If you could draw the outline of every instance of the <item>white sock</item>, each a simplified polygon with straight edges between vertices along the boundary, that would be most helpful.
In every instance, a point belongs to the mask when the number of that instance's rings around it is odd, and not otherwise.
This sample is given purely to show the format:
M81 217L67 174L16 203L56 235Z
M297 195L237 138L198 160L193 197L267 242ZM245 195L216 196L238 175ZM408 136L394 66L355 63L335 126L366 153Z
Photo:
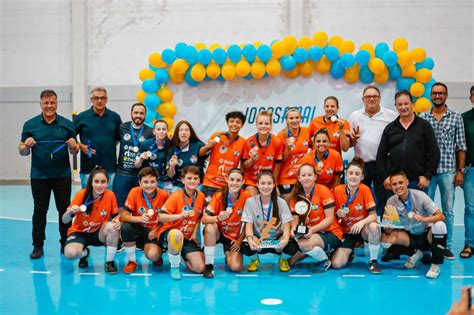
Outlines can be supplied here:
M83 250L80 258L82 258L86 256L88 252L88 251L85 247Z
M206 265L211 264L213 265L214 264L215 246L204 246L205 263Z
M113 261L114 261L117 249L117 246L107 246L106 249L106 262Z
M328 258L328 257L324 251L321 247L316 246L310 251L306 253L307 255L311 257L317 262L318 262L329 259Z
M128 261L130 261L136 262L136 245L132 245L134 246L125 247L126 257L127 255Z
M181 255L180 254L174 255L169 253L169 261L172 268L179 268L181 259Z
M375 260L377 260L380 247L380 245L374 245L370 244L368 245L369 249L370 261Z

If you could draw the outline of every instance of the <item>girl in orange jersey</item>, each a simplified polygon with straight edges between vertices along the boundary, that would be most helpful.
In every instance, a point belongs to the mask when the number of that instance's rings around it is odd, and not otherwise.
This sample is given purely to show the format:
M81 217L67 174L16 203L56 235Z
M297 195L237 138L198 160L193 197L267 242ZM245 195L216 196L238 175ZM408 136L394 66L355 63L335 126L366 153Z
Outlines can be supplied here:
M297 180L297 173L303 159L310 150L311 139L310 139L308 127L301 127L301 114L298 109L293 107L288 110L286 114L286 126L278 135L284 144L283 161L281 165L278 181L278 187L281 197L289 204L292 190Z
M325 186L332 190L340 183L340 177L343 171L343 161L341 155L336 151L329 148L329 137L327 129L319 129L316 133L313 139L314 150L305 157L302 162L303 163L313 164L317 171L317 183Z
M318 264L317 272L323 272L330 268L331 262L328 257L331 253L339 247L342 237L342 231L340 227L334 219L334 197L330 190L326 187L316 183L317 176L314 164L303 164L298 171L298 181L295 186L291 200L290 207L295 219L292 225L292 233L298 237L298 244L301 251L291 258L290 263L293 264L304 257L305 254L313 258Z
M200 221L205 205L205 197L203 193L197 190L200 180L200 172L198 167L194 166L186 166L182 171L182 182L184 187L176 191L168 198L159 214L159 221L164 223L162 226L150 232L149 239L157 238L159 247L168 251L171 268L171 276L173 280L181 280L181 274L179 268L181 255L185 261L188 268L197 273L201 273L205 270L204 257L201 248L198 243L197 236Z
M241 218L246 200L250 197L250 193L242 189L244 181L244 174L242 170L238 168L234 168L229 171L226 185L213 195L211 200L204 213L202 221L205 225L204 232L204 251L206 267L204 273L204 277L209 278L214 278L214 256L216 243L223 244L227 264L232 272L239 272L242 267L242 255L240 252L240 246L244 237L244 233L241 233Z
M77 193L67 210L62 217L63 223L67 224L73 221L72 225L69 229L64 254L67 258L72 260L80 258L79 263L79 268L87 268L90 251L87 246L102 246L106 245L106 260L105 269L108 274L116 274L118 271L114 261L117 249L121 225L118 215L118 209L116 197L112 191L107 189L108 185L108 175L107 171L97 166L90 174L86 187ZM109 222L111 214L114 218Z
M258 195L257 182L257 176L264 170L269 170L274 174L275 178L278 178L280 169L280 164L282 160L284 147L282 142L278 137L271 133L272 125L272 111L265 110L258 113L256 119L257 133L247 139L242 159L242 165L245 171L245 180L246 190L250 192L252 196Z
M344 239L341 245L335 252L331 258L332 266L337 269L344 267L348 262L357 242L369 242L369 250L370 256L369 265L369 269L372 273L377 274L382 273L377 261L380 244L380 239L381 235L379 226L377 222L376 205L370 188L362 183L364 175L364 166L363 161L359 158L355 158L348 164L347 175L347 184L337 186L334 190L336 213L339 223L344 233Z
M348 121L338 117L339 106L339 102L337 98L333 96L328 96L324 101L324 109L325 115L316 117L311 122L309 127L311 138L319 130L323 128L327 128L330 139L330 148L335 150L341 154L341 150L345 152L350 148L350 126Z

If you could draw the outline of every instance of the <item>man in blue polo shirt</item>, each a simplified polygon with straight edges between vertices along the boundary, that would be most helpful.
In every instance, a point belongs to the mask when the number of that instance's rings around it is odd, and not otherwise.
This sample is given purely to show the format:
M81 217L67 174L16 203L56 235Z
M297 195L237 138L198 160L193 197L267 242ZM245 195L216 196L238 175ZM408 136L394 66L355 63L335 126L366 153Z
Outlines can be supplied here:
M57 114L57 94L52 90L44 90L40 96L40 106L42 113L26 122L23 126L19 151L20 155L24 156L31 155L31 169L30 173L32 194L34 201L34 211L32 221L33 252L29 255L31 259L39 259L44 253L43 248L45 237L46 220L50 199L51 191L53 191L58 212L61 252L63 252L69 225L62 223L61 218L69 205L71 193L71 171L68 150L72 154L77 154L78 150L73 125L71 121Z
M120 138L120 125L122 122L120 117L117 113L106 108L108 98L106 88L99 87L92 90L91 95L92 107L76 116L73 123L76 132L80 138L80 147L81 151L80 168L81 185L83 188L86 186L89 174L96 165L99 165L109 173L109 189L112 189L113 181L115 173L117 157L116 154L116 145Z
M146 139L153 137L153 133L152 129L144 124L147 109L143 103L136 103L132 105L131 112L131 121L120 124L120 147L116 174L113 185L113 190L116 195L118 206L123 207L126 199L131 188L138 186L138 173L139 169L135 168L135 161L140 155L139 149L142 142Z

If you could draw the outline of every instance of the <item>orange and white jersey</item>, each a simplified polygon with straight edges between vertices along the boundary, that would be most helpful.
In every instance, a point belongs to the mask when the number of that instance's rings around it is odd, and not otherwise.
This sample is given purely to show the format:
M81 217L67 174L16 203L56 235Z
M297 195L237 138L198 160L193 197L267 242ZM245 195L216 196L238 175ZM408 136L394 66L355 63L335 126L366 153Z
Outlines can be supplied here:
M286 142L286 138L293 137L295 141L294 146L291 150L287 158L282 161L278 181L278 185L291 185L296 183L298 170L302 163L301 163L310 150L311 142L309 133L309 129L306 127L301 127L297 135L290 134L282 130L278 135L282 142L284 149L288 146Z
M314 118L311 122L309 127L311 139L313 139L314 134L319 130L323 128L327 128L330 140L330 148L335 150L341 154L340 139L340 135L343 131L348 135L350 132L350 123L345 119L342 130L341 129L338 122L334 122L330 120L326 121L325 116L319 116Z
M321 169L320 173L317 178L317 183L324 185L333 191L332 182L335 176L340 176L344 170L343 161L341 156L336 150L328 149L322 159L318 160L315 155L316 155L316 150L311 151L307 156L303 159L302 164L306 164L306 163L314 165L317 169Z
M146 214L149 209L153 209L153 214L150 219L150 221L156 222L158 217L158 213L168 198L169 194L160 188L156 188L154 198L148 198L148 204L146 200L145 201L146 196L143 191L142 187L135 187L130 190L124 206L125 209L131 212L132 216L142 216L145 212ZM149 223L143 225L150 230L156 226L156 223Z

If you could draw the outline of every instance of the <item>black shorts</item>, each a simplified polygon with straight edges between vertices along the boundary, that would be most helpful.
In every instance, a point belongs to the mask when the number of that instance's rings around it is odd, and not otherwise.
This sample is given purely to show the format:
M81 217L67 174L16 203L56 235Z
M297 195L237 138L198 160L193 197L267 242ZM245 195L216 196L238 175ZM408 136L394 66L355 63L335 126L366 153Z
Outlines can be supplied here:
M224 252L228 252L232 246L231 241L232 243L232 240L224 236L222 232L219 229L219 239L215 242L222 244L224 249ZM203 235L205 235L206 231L205 227L203 230Z
M295 239L291 238L288 243L283 249L282 252L277 252L275 248L264 248L259 251L253 251L250 247L247 241L243 242L241 246L241 253L246 256L252 256L256 254L266 254L271 253L279 255L283 252L284 253L288 255L293 256L297 251L298 253L299 248L298 244Z
M294 185L295 184L286 184L284 185L278 185L278 189L281 195L282 194L288 194L292 192Z
M429 228L428 230L424 232L421 234L417 235L409 233L410 247L424 251L431 250L431 245L429 242L427 237L430 230Z
M202 249L193 241L187 240L189 239L184 238L183 245L181 252L181 256L185 259L186 259L186 255L193 252L202 252ZM162 248L163 252L166 252L168 248L168 244L167 237L170 231L171 230L167 230L163 232L162 232L160 236L158 241L158 245Z
M83 244L84 247L91 246L104 246L107 244L102 243L99 238L100 228L95 231L95 232L91 233L79 232L74 232L68 235L66 241L66 245L73 243L78 243Z
M356 243L360 242L363 243L367 241L363 239L360 233L358 234L352 234L348 233L343 235L343 238L340 248L345 248L349 249L354 250Z
M148 235L150 230L142 225L137 223L132 223L126 222L122 224L121 231L121 237L123 242L136 242L141 245L144 245L149 243L158 244L157 239L149 240Z
M320 232L316 233L321 237L324 243L324 251L329 255L333 252L341 245L341 241L337 236L330 232L326 232L324 233Z

